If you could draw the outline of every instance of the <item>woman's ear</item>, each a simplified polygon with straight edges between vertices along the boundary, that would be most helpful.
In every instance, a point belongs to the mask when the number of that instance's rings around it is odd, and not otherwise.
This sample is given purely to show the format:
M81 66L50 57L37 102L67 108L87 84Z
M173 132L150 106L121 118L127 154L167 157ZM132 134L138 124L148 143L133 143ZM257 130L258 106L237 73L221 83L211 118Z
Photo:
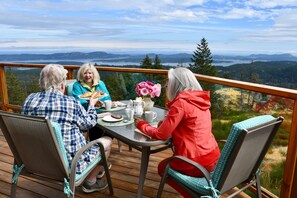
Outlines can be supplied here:
M66 81L64 81L66 80L62 81L61 85L61 89L60 87L62 93L66 94L65 93L66 87Z

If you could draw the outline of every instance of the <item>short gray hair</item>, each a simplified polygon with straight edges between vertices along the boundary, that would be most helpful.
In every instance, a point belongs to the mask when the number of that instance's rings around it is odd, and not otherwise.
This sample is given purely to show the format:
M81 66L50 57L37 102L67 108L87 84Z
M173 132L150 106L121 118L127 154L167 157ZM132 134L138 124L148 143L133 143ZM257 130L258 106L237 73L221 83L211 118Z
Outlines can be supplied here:
M61 89L61 85L66 79L68 71L61 65L57 64L48 64L41 70L39 82L41 90L43 91L52 89L56 90L60 90Z
M94 84L98 84L100 81L100 76L98 72L93 63L86 63L82 65L78 71L77 76L77 80L82 83L83 81L84 83L84 74L87 70L91 70L93 74L93 82Z
M170 69L168 73L168 81L167 96L169 101L172 101L178 94L179 93L186 90L198 90L202 91L202 88L195 76L189 69L180 67L181 68Z

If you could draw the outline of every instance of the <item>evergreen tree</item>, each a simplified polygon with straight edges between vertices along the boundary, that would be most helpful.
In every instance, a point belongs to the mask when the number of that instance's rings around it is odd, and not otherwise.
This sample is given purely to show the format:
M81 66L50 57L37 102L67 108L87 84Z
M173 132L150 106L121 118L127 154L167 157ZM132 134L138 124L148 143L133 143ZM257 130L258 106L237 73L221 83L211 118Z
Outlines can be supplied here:
M148 53L145 58L141 61L140 67L143 68L148 69L152 68L153 65L152 62L151 58L148 56Z
M27 94L25 90L21 85L20 81L17 77L15 73L12 72L11 68L9 68L6 73L6 77L8 93L9 101L11 104L22 105L27 96Z
M33 93L39 92L40 91L39 80L37 77L33 76L32 76L26 84L28 84L28 85L26 89L28 94Z
M194 63L189 65L192 72L199 74L201 74L211 76L216 76L217 71L216 70L215 66L212 65L213 60L212 59L211 52L208 46L208 43L205 38L202 38L200 44L197 44L197 48L193 53L191 60Z
M153 68L156 69L162 69L162 66L161 61L158 55L156 55L154 61L154 63Z
M197 44L197 48L193 53L191 60L194 64L190 64L190 70L194 73L211 76L216 76L217 72L216 67L212 65L212 61L213 63L211 52L208 46L208 43L205 38L202 38L200 44ZM199 82L204 90L210 91L211 96L212 110L213 114L216 115L218 114L216 113L220 113L220 109L221 105L219 103L218 97L215 93L215 85L211 83L203 82Z

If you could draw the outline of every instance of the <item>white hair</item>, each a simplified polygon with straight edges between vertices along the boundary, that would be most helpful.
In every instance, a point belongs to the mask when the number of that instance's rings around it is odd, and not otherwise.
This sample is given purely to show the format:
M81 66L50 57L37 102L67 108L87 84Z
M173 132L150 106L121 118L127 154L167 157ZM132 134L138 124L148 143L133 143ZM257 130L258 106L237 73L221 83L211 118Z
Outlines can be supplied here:
M174 69L170 69L168 73L168 81L167 96L169 101L171 101L181 92L187 90L198 90L202 91L202 88L195 76L189 69L185 68L176 68Z
M52 89L56 90L60 90L61 89L61 85L66 79L68 71L61 65L57 64L48 64L41 70L39 82L41 90L43 91Z
M100 76L95 66L93 65L95 64L89 63L84 63L80 68L78 71L77 76L77 80L82 83L83 81L84 83L84 74L87 70L91 70L93 74L93 84L98 84L100 81Z

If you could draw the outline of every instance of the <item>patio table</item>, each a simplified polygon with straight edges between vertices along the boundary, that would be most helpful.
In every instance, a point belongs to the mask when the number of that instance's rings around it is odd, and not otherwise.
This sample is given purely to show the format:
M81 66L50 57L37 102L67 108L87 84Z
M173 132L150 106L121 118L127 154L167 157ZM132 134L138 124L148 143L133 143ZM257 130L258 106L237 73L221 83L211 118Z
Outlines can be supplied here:
M137 150L141 152L141 165L140 170L139 183L137 193L137 197L142 197L142 193L148 166L150 154L159 152L168 148L169 148L170 139L165 141L161 140L155 140L135 131L136 127L133 121L124 124L117 124L113 125L109 123L107 124L102 123L101 117L99 118L96 126L102 129L109 135L128 145ZM159 107L153 107L151 110L157 112L157 117L154 122L157 122L163 120L167 113L167 110ZM125 116L125 112L123 108L122 110L115 112L111 112ZM120 101L127 104L129 101Z

